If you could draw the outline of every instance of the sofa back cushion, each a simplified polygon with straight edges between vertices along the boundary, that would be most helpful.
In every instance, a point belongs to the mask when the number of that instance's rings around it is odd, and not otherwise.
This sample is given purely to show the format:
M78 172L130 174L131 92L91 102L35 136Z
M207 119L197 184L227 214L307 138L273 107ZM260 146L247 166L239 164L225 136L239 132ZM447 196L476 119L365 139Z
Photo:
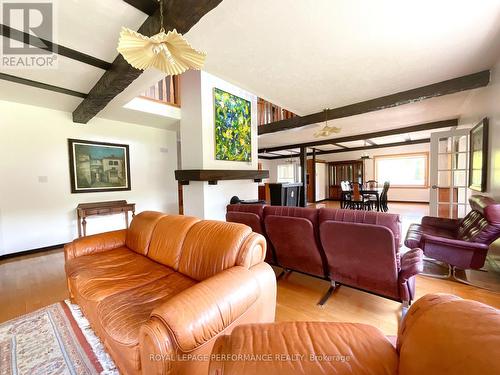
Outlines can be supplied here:
M226 215L226 221L239 223L247 225L252 228L252 231L260 234L264 235L263 220L263 216L264 206L255 204L233 204L227 206Z
M167 215L162 213L153 211L144 211L135 216L131 223L126 236L126 246L130 249L142 255L147 255L152 234L158 222Z
M265 229L269 239L275 251L276 258L280 266L320 277L325 277L326 264L326 260L319 242L317 210L309 208L274 206L266 206L264 209L264 217Z
M184 240L179 261L178 271L196 280L201 281L210 277L228 268L235 266L243 244L253 231L247 226L241 224L207 220L198 222L191 226Z
M320 224L326 221L347 222L353 223L370 224L386 227L391 231L394 237L395 247L398 253L401 245L402 235L401 220L400 215L395 214L371 211L354 210L322 208L319 211L319 222Z
M183 244L188 232L193 225L201 220L200 219L193 217L177 215L164 216L159 220L152 235L152 236L149 248L148 257L157 262L163 264L176 270L178 270L181 253Z
M352 222L330 221L323 221L320 225L320 232L321 242L327 258L329 273L332 280L391 298L399 300L398 263L393 232L385 226Z
M497 239L500 235L500 204L496 202L491 198L485 196L478 195L470 197L469 201L472 209L461 222L458 231L458 239L473 242L483 243L488 245Z

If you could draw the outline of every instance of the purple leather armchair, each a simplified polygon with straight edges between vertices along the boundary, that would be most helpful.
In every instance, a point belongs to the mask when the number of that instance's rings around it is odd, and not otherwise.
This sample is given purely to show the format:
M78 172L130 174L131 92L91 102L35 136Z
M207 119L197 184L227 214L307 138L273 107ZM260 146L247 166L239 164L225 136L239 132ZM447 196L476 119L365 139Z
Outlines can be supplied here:
M337 283L343 284L394 300L402 302L404 307L408 307L415 295L415 275L422 271L422 250L417 247L412 249L401 256L399 251L401 243L401 223L399 215L366 211L357 211L338 209L319 209L319 215L321 243L327 257L329 274L333 284L325 298L335 289Z
M500 237L500 205L491 198L484 196L477 195L470 197L469 202L472 210L462 219L450 219L424 216L420 224L411 224L406 237L405 244L408 248L420 247L424 252L425 256L449 264L449 272L448 276L463 282L455 277L455 268L462 269L478 269L483 267L490 244Z

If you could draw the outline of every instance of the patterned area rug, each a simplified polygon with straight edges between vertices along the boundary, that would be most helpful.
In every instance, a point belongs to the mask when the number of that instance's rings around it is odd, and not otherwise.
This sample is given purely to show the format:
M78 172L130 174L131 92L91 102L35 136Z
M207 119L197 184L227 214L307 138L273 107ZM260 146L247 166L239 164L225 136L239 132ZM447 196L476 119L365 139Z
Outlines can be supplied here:
M0 375L71 374L97 374L116 375L118 372L112 360L105 351L102 344L92 331L88 322L82 315L78 306L65 301L54 304L6 322L0 325Z

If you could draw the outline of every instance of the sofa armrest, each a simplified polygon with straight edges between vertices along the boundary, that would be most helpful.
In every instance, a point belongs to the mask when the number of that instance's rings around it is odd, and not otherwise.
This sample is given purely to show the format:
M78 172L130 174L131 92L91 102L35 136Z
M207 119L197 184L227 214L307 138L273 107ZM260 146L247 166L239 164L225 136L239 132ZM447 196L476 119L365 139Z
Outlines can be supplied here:
M188 352L193 350L214 338L245 313L256 301L261 293L257 280L253 277L251 272L243 267L235 266L205 280L178 294L151 312L151 319L157 319L164 325L175 343L181 351Z
M425 249L428 244L433 245L438 245L455 249L474 250L482 250L486 252L488 251L489 246L481 243L465 241L452 239L424 234L423 233L421 241L425 251Z
M425 226L429 226L441 228L447 230L457 230L460 224L460 220L456 219L443 218L437 217L426 216L421 219L421 224Z
M113 231L97 234L84 237L78 238L64 246L65 257L66 261L70 260L77 257L110 250L120 247L125 246L127 229Z
M423 270L423 251L418 248L414 248L405 253L401 258L401 267L399 275L399 280L401 284L404 283L412 277L422 272Z

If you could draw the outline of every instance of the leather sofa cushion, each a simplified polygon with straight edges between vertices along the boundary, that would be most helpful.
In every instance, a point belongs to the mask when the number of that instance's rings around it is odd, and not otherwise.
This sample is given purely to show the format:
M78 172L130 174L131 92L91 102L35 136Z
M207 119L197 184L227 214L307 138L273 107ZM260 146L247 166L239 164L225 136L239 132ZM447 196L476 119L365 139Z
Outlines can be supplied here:
M168 275L141 286L112 295L102 300L98 307L98 316L101 324L107 335L115 341L123 345L132 346L138 345L139 330L141 326L149 320L150 315L153 310L180 292L196 284L195 281L177 272L172 272Z
M492 307L470 300L464 300L452 295L429 294L419 299L412 305L402 324L398 340L398 347L400 359L399 375L443 374L465 375L474 374L500 374L500 312Z
M271 356L272 360L251 360L245 361L231 360L223 363L212 362L210 366L210 374L216 374L218 369L224 368L219 374L236 374L249 375L268 374L279 375L298 374L302 375L331 374L341 375L364 374L397 374L398 364L398 358L396 350L388 339L375 327L363 324L322 322L279 322L281 323L242 325L235 328L230 335L219 338L215 344L213 354L229 354L234 356L247 354ZM291 360L285 356L294 356L295 360ZM302 361L297 355L304 355ZM340 356L345 356L343 361Z
M102 253L98 253L77 257L66 261L65 266L67 276L73 279L78 277L79 274L90 269L103 269L117 267L132 262L136 258L136 254L125 247L119 247L121 248L105 251L106 256Z
M161 218L158 222L152 236L147 257L159 263L163 264L176 270L178 269L183 243L187 233L195 223L199 222L201 220L194 217L173 215Z
M432 226L428 226L414 223L410 225L406 236L405 243L406 247L411 249L415 248L419 248L422 246L421 241L422 235L424 234L451 239L456 239L456 235L453 231L443 228Z
M72 290L77 291L80 296L87 300L98 302L111 295L136 287L141 286L165 276L175 271L157 263L143 256L127 250L130 254L126 256L121 252L115 250L113 254L106 252L96 254L91 256L87 256L76 258L79 262L78 266L73 268L73 273L77 277L71 277ZM119 257L121 260L113 264L113 257ZM95 258L110 258L98 260ZM70 264L68 267L74 267Z
M179 263L178 271L187 276L198 281L204 280L224 270L236 265L236 261L243 243L252 232L248 226L241 224L206 220L194 224L188 232L184 241L180 258Z
M127 232L126 241L126 246L130 249L140 254L145 255L147 254L153 230L160 219L166 216L165 214L153 211L144 211L134 217Z

